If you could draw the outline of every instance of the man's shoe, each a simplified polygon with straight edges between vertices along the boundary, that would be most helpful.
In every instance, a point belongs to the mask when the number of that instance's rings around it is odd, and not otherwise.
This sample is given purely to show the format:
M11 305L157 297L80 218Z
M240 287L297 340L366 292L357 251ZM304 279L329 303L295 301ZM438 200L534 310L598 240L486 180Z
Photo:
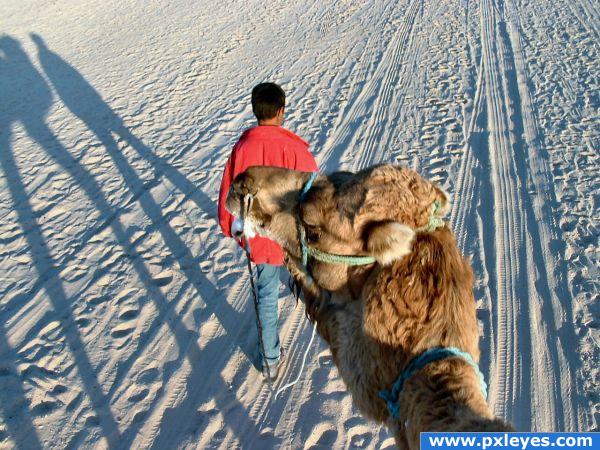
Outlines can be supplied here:
M263 366L263 377L268 381L274 382L277 379L280 365L281 365L280 361L276 361L278 362L269 362L268 367L265 363Z
M280 367L282 366L282 362L285 356L285 352L283 348L280 348L280 356L278 361L269 362L268 367L263 361L263 366L262 371L264 378L273 382L277 379Z

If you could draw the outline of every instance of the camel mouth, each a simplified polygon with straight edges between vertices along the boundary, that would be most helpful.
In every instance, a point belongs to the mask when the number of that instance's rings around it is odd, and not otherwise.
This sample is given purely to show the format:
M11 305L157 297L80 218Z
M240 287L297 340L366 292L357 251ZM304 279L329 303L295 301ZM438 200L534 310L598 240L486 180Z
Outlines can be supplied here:
M257 221L251 217L247 217L243 219L236 216L232 224L231 231L232 236L237 239L241 239L243 237L249 238L253 238L258 235L261 236L267 236L268 232L265 228L264 223Z

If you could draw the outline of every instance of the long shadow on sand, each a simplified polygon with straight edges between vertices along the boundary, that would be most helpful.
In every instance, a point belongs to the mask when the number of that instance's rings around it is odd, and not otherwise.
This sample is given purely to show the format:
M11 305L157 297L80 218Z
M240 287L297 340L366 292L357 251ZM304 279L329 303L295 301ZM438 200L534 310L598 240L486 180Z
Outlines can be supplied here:
M151 275L132 245L125 228L118 219L118 212L108 203L95 179L67 150L44 122L52 101L50 89L29 60L17 41L9 37L2 37L2 49L6 62L2 75L10 89L6 96L11 114L0 116L0 134L6 143L0 156L3 171L7 179L14 206L19 213L19 221L24 230L35 268L51 300L55 315L67 317L62 322L69 346L77 362L78 371L86 391L97 413L103 434L112 448L127 448L136 435L137 423L121 434L109 406L110 398L124 381L144 348L160 328L159 324L174 307L151 281ZM58 272L31 206L14 157L10 151L9 129L14 121L20 121L29 135L76 181L103 217L111 218L108 224L122 247L131 255L131 264L159 312L148 333L140 338L137 349L117 369L116 377L107 397L103 395L73 319L70 302L65 294ZM164 176L205 211L214 211L212 201L178 171L156 155L124 127L122 121L110 108L90 84L71 66L56 54L50 51L39 36L33 35L42 66L64 104L92 130L103 144L122 175L125 183L159 232L190 283L209 306L201 312L204 319L214 312L229 336L236 336L239 331L240 314L219 297L217 289L197 268L197 262L185 244L164 219L160 207L147 192L154 183L144 183L119 149L112 133L116 134L129 143L141 157L154 166L157 179ZM187 359L192 367L192 373L187 380L188 397L179 408L167 409L163 423L189 416L194 407L214 395L218 407L231 407L237 403L237 407L243 409L235 397L227 399L227 405L219 404L225 399L219 394L227 390L223 380L213 380L209 389L197 389L202 371L198 333L187 328L176 314L172 314L168 323L177 343L180 353L169 369L171 373ZM211 367L211 372L220 377L218 368ZM137 417L141 422L152 411L148 410L143 417ZM245 414L243 421L251 421ZM33 427L29 419L29 429Z
M197 205L207 213L217 215L211 200L181 173L162 158L156 155L124 126L122 120L106 103L99 94L74 67L48 48L40 37L33 33L32 38L38 48L40 63L64 105L83 122L99 139L121 174L124 181L131 193L135 196L145 214L159 232L171 254L177 261L188 281L208 306L197 321L207 320L213 312L229 336L236 336L240 329L241 314L230 305L225 299L221 299L218 290L198 268L198 260L193 256L185 243L164 218L160 208L151 195L143 193L147 187L118 147L113 135L117 135L129 144L138 155L154 167L157 178L164 176L185 195L193 199ZM198 389L206 383L198 383L207 367L200 363L202 351L197 343L198 334L187 329L175 314L175 320L168 322L177 341L180 354L175 363L164 369L173 374L186 358L192 365L192 372L188 379L187 391L189 395L178 408L168 409L163 418L163 426L155 444L160 445L163 428L169 429L210 397L209 393L221 393L228 390L222 379L211 379L213 389ZM137 358L130 358L117 368L115 382L109 391L109 395L115 392L127 375ZM141 280L150 280L150 275L145 270L145 265L136 268ZM150 336L142 336L134 357L140 356L145 341L149 341ZM153 334L158 330L162 318L160 313L155 319L149 333ZM235 343L249 360L254 358L248 347ZM159 311L165 310L165 299L156 303ZM235 398L227 401L229 409L232 401L243 408ZM222 398L219 394L214 396L218 405ZM126 436L132 438L136 435L128 430ZM159 290L152 298L159 298ZM211 255L200 255L207 259ZM164 444L169 445L172 441L168 440ZM205 354L212 354L205 348Z
M17 357L16 353L10 346L3 321L0 322L0 413L8 432L19 448L26 448L34 450L42 448L28 409L29 405L20 376L19 371L15 364ZM21 415L18 409L23 409L24 407L28 408ZM0 441L4 441L5 437L0 434Z
M18 219L24 232L33 265L39 276L45 276L44 286L53 308L56 319L60 320L62 331L76 364L78 373L87 396L92 404L104 436L111 446L116 445L120 437L117 423L110 410L107 399L98 383L95 371L87 355L71 310L71 303L58 276L58 271L43 235L42 230L28 197L25 185L21 179L17 163L10 149L10 131L13 122L20 121L30 136L44 148L66 152L46 125L44 120L52 100L51 92L43 79L33 66L17 41L4 35L0 40L0 49L3 55L0 87L3 87L2 98L8 108L0 116L0 165L8 186L13 205L18 215ZM21 417L21 424L32 430L32 422L26 411ZM11 436L16 440L28 438L15 430L11 430ZM23 404L28 405L27 399L23 398ZM24 389L20 389L19 395L23 395Z

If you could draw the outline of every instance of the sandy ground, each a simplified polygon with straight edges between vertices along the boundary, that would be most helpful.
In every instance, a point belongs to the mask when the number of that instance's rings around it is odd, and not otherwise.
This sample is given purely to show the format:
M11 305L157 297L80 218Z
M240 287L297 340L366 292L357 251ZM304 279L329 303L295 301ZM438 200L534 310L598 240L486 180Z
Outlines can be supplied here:
M394 443L385 429L362 418L353 405L325 347L318 339L308 350L308 364L299 382L274 400L252 365L256 336L249 283L241 251L218 233L215 202L223 164L239 134L253 123L248 93L257 82L278 81L288 93L287 127L308 140L322 170L359 169L380 162L403 163L440 182L453 196L451 222L462 250L471 257L477 275L476 296L481 329L482 369L490 385L489 405L521 430L600 430L599 180L599 12L593 0L480 0L346 2L232 1L3 0L0 9L0 448L391 448ZM281 285L281 336L289 362L277 386L296 378L312 327Z

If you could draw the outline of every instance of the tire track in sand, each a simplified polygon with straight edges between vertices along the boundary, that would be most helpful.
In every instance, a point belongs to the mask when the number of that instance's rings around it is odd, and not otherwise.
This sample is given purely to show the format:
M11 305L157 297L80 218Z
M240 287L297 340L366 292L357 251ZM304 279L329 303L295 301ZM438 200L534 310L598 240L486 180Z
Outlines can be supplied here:
M532 324L537 324L533 332L537 349L533 363L536 379L551 380L550 389L537 383L532 394L533 409L538 412L533 418L532 427L539 430L556 429L576 429L576 416L574 396L570 396L568 401L564 401L562 392L575 392L576 382L574 376L573 361L566 357L565 350L576 342L569 305L572 301L566 282L566 268L564 262L564 250L555 244L560 242L560 235L552 213L552 205L557 204L548 160L549 156L542 147L533 99L528 87L528 77L522 44L521 29L517 8L513 0L509 0L505 5L506 29L504 44L512 49L512 70L508 70L510 95L515 99L516 123L515 135L522 136L518 145L522 151L516 153L517 170L521 179L529 177L529 185L521 188L527 219L528 275L530 284L536 287L535 296L528 296Z
M521 295L527 296L530 289L524 267L527 258L524 243L525 228L521 202L516 184L518 180L512 157L512 143L510 131L512 127L507 95L503 79L504 61L498 46L497 36L499 19L496 6L492 0L483 0L481 11L481 37L489 138L487 148L491 172L491 201L482 206L487 217L493 216L494 239L492 244L484 240L487 258L486 267L489 274L493 301L492 320L496 320L496 355L492 365L490 396L489 400L496 414L511 421L521 428L531 415L530 404L525 400L528 396L530 379L528 368L523 361L530 359L531 350L524 333L528 319L524 314L525 310L520 302Z
M491 186L482 185L480 209L484 225L482 240L485 251L485 265L490 277L490 289L492 297L491 317L495 352L492 356L490 402L496 414L513 422L518 429L563 429L566 424L563 419L572 424L570 406L561 404L561 389L571 389L569 371L560 345L557 353L550 350L555 347L555 314L562 315L560 305L549 303L554 282L552 275L548 276L547 256L551 253L541 242L549 238L551 233L539 222L547 215L538 201L535 208L528 190L529 180L534 177L534 192L541 193L552 190L543 161L535 151L539 140L536 135L535 119L532 111L516 28L511 24L509 37L505 20L494 0L483 0L481 14L483 78L487 115L487 148L479 150L483 165L489 164L491 172ZM533 151L534 166L527 166L525 151ZM484 239L488 233L495 239ZM455 220L465 218L452 215ZM568 375L560 374L563 369Z
M492 299L491 322L483 325L492 336L486 347L482 347L482 358L491 358L490 402L496 413L514 422L518 429L576 429L576 413L573 401L564 403L562 392L574 392L574 372L563 350L573 333L568 313L559 301L569 292L554 268L562 266L555 260L560 257L552 246L559 236L553 226L551 205L556 203L547 160L542 148L525 66L516 10L512 2L507 3L506 14L509 18L506 26L493 0L481 2L482 57L479 68L473 111L469 121L450 219L460 249L464 253L475 225L473 218L480 212L483 224L479 237L486 272L490 275L489 287ZM489 165L492 173L490 184L484 176Z
M376 79L380 78L379 92L373 92L375 99L365 132L365 142L359 149L359 157L352 166L353 170L359 170L374 162L374 150L379 147L382 143L386 144L389 139L390 129L389 124L394 116L389 111L395 109L390 106L397 103L398 99L394 99L394 93L400 91L402 87L407 81L407 65L402 63L406 54L416 56L412 46L417 13L423 8L421 0L414 0L408 10L391 44L391 52L387 52L374 76ZM376 158L379 162L387 160L387 152L380 152ZM402 101L401 95L398 100ZM400 110L400 104L397 109Z
M413 0L403 19L402 24L393 37L372 77L349 108L344 114L344 120L337 125L332 139L328 139L321 154L322 161L327 161L326 169L331 169L338 166L340 161L344 155L352 158L351 148L361 148L353 168L355 169L370 161L372 150L378 142L387 122L383 120L386 110L383 106L389 104L400 72L399 67L404 55L408 40L411 36L417 13L420 9L422 4L421 0ZM362 148L356 145L361 136L365 136L369 141ZM366 127L361 126L366 117L368 122Z

